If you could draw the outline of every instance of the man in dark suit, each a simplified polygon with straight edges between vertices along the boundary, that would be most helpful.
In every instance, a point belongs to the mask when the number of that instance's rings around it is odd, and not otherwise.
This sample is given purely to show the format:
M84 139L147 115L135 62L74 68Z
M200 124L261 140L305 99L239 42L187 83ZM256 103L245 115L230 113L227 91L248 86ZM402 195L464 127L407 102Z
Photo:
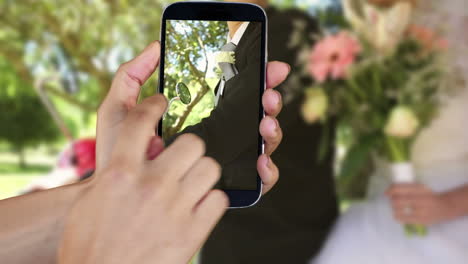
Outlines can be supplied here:
M186 128L180 133L194 133L201 137L206 142L206 155L212 157L218 161L223 169L221 179L217 187L224 189L243 190L255 190L257 186L257 170L256 166L258 155L258 127L260 119L259 107L260 101L260 91L263 87L260 82L261 48L261 23L255 22L228 22L230 32L226 45L222 48L222 52L233 52L235 56L235 63L221 62L222 77L215 90L216 98L216 106L208 117L202 120L197 124Z
M310 80L301 75L300 54L306 43L309 48L313 41L311 35L319 33L316 21L297 10L279 11L272 8L267 8L269 35L268 48L269 60L278 60L288 62L292 67L292 71L287 81L278 88L284 99L284 108L278 119L284 131L283 142L272 157L280 170L281 178L277 185L252 208L230 210L219 223L203 248L201 259L201 264L256 264L260 263L271 264L302 264L306 263L318 252L325 240L338 214L333 175L333 150L322 162L318 162L319 142L326 130L319 124L307 125L300 115L300 108L303 101L303 90L310 84ZM256 4L266 5L265 1ZM328 133L333 134L333 128Z

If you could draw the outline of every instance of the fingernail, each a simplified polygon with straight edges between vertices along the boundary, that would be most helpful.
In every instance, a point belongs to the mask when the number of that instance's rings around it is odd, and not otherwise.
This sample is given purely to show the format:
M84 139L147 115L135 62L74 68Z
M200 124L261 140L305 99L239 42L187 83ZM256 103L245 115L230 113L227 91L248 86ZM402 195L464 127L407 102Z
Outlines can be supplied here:
M277 127L277 124L274 119L270 118L268 118L266 122L267 122L267 126L270 131L275 131Z
M277 101L276 103L278 106L281 102L281 95L277 92L275 92L275 96Z

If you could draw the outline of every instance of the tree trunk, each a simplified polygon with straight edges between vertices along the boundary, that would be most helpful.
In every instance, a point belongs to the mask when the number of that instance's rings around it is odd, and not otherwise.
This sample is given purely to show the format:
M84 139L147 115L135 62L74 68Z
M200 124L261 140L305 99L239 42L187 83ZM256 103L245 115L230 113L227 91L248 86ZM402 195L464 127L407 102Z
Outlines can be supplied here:
M24 147L20 146L16 148L18 149L17 150L19 161L19 166L21 169L25 169L27 166L26 160Z

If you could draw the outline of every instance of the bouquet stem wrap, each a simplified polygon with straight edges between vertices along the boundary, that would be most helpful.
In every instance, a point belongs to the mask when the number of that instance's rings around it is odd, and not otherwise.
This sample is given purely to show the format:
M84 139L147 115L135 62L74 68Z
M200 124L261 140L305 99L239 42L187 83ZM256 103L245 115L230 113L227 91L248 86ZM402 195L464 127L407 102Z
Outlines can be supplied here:
M408 184L416 182L416 178L413 165L411 162L398 162L391 165L391 170L392 182L396 184ZM427 228L422 225L406 224L404 227L406 235L411 236L425 236L427 233Z

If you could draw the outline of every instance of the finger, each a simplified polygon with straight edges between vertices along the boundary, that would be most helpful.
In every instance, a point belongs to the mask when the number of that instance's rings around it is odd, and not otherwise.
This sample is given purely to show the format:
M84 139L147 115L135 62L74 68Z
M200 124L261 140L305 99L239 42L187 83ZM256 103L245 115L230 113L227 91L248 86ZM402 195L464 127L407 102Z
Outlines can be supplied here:
M153 42L138 56L130 62L126 63L120 67L114 79L109 92L98 110L97 135L98 140L96 143L97 152L96 161L97 168L105 166L109 158L107 155L99 155L99 153L111 153L112 151L119 131L117 126L126 116L130 107L135 106L140 89L140 84L144 83L148 77L152 74L159 63L160 49L159 42Z
M407 224L425 224L426 222L426 218L424 215L422 210L418 208L418 209L411 212L411 214L406 213L401 211L395 213L395 219L402 223Z
M263 118L260 124L260 133L264 140L265 144L265 154L270 155L274 152L281 142L283 134L278 121L274 118L267 116Z
M396 184L389 188L386 193L389 196L413 196L425 194L429 192L430 190L426 187L424 185L413 183L415 184Z
M419 211L419 207L417 205L409 203L404 204L400 204L394 203L396 204L392 204L392 208L395 214L406 215L410 214L411 215L412 215Z
M403 224L421 224L422 220L419 216L413 215L404 215L400 214L396 216L395 215L395 219L399 222Z
M200 242L199 249L202 245L200 244L207 240L208 236L219 221L229 205L229 201L227 195L223 191L219 190L211 190L197 206L193 209L193 213L191 225L192 232L191 239L194 241Z
M118 158L124 158L124 160L130 164L134 164L148 160L147 159L147 150L150 142L154 134L155 127L165 111L167 104L166 98L162 94L157 94L146 99L129 112L127 117L122 124L122 128L113 155Z
M170 179L173 181L180 181L187 172L205 153L205 144L203 140L194 134L184 134L180 136L169 146L154 160L150 162L148 170L150 174L153 171L159 171L159 176L165 178Z
M203 157L195 164L183 178L181 182L181 195L185 203L189 204L191 210L197 202L198 204L202 198L209 192L219 179L221 174L221 167L213 158L207 157Z
M281 112L282 106L282 99L281 94L277 91L270 89L264 92L262 99L262 103L265 111L267 115L274 117L275 117Z
M287 77L290 71L290 67L287 63L276 61L272 61L274 62L269 62L267 65L267 72L266 85L267 89L270 89L275 87L284 81Z
M392 207L399 210L402 210L407 207L411 207L415 205L413 204L416 204L414 200L408 199L396 199L392 200Z
M128 62L121 65L118 70L115 76L110 90L103 104L109 107L108 111L125 111L135 106L137 101L140 90L140 88L153 73L159 64L160 54L160 43L156 41L149 45L135 58Z
M164 143L161 137L157 136L153 136L150 141L147 151L147 159L150 160L154 160L164 149Z
M420 221L423 221L424 217L424 211L425 211L421 204L417 203L393 203L392 206L394 217L398 220L403 223L418 224L423 223Z
M277 167L273 162L270 157L264 154L259 157L259 158L257 162L257 169L262 180L263 186L262 190L262 194L264 194L271 190L272 188L277 182L279 178L279 171Z
M209 192L193 209L194 219L194 224L206 230L211 230L216 224L229 206L229 200L226 194L222 190L214 189Z

